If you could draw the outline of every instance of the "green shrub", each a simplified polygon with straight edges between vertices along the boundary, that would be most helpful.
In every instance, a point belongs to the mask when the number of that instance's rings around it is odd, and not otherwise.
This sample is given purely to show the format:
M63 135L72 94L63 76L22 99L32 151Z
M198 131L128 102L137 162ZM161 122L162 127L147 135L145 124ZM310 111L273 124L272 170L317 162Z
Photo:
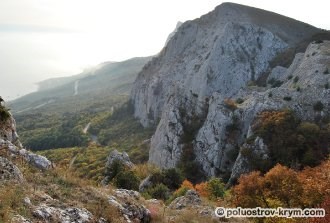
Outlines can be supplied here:
M283 100L287 101L291 101L293 99L289 96L285 96L284 98L283 96Z
M119 173L125 170L125 166L124 165L120 160L117 159L112 162L112 164L108 167L107 167L106 171L106 175L109 179L110 181L116 177Z
M322 111L324 107L323 103L321 101L317 101L313 106L313 109L316 111Z
M121 188L131 190L138 190L140 181L133 171L122 171L118 173L114 179L114 184L117 188Z
M166 200L169 198L169 189L168 187L161 183L159 184L158 184L151 188L147 190L147 193L153 198L159 199Z
M292 111L286 110L281 111L265 111L259 114L253 126L253 130L256 136L260 136L268 147L269 152L268 154L270 163L265 162L264 164L260 165L261 162L257 156L252 153L250 154L248 150L245 151L241 148L241 154L245 156L255 169L260 170L264 172L277 163L288 166L298 166L303 167L307 165L314 165L319 163L324 159L328 157L329 152L325 149L330 145L329 132L326 128L310 122L302 122ZM325 147L319 146L321 145L325 145Z
M164 170L164 178L163 182L169 189L174 190L180 187L181 183L183 182L184 178L182 174L179 170L175 168L171 168L171 169Z
M329 89L329 83L326 83L324 86L325 89Z
M245 100L241 98L237 98L236 101L237 104L242 104L244 101Z
M218 178L211 178L207 183L207 188L209 192L210 196L211 199L222 198L225 194L225 184Z
M272 88L280 87L283 83L283 81L277 80L275 78L271 78L268 82L268 84L270 84Z
M8 109L2 106L0 106L0 121L4 122L8 120L10 117L11 116Z
M183 147L182 151L181 158L178 164L178 167L183 174L184 177L193 183L197 183L203 180L205 176L204 175L200 166L195 160L196 156L195 156L192 143L188 143Z
M298 82L299 78L297 75L295 78L294 76L293 82L296 83Z

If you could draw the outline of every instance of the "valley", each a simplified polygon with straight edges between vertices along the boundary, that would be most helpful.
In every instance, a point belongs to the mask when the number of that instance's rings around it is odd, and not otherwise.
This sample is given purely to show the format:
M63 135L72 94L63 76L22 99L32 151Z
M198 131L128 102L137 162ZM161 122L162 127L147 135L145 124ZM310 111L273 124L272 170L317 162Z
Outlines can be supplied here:
M138 57L120 62L106 62L71 77L55 78L40 82L38 91L0 105L0 176L0 222L186 222L235 222L239 223L258 222L289 222L324 223L329 221L330 179L330 88L330 32L272 12L233 3L223 3L207 14L179 25L169 37L160 53L151 57ZM217 216L214 211L216 207L269 208L323 208L327 211L324 218L225 218Z

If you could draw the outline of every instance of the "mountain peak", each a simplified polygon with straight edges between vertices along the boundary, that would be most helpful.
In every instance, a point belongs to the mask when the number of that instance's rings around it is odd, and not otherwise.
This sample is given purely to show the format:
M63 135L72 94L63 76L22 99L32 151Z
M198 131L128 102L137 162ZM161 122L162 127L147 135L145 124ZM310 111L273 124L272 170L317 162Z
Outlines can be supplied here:
M329 39L329 33L307 24L275 13L264 10L232 3L223 3L211 12L197 19L183 23L161 53L148 64L139 74L132 91L131 98L134 105L134 113L144 126L158 122L157 130L152 138L149 156L149 161L163 168L171 168L176 166L184 153L183 149L188 147L192 149L196 156L196 161L208 176L224 176L224 173L230 173L232 165L224 154L238 146L226 139L229 135L227 126L240 129L242 134L233 135L233 141L241 146L244 141L244 134L247 135L255 115L266 109L274 109L285 108L289 103L285 100L291 100L290 105L295 110L300 105L305 95L298 93L303 86L305 92L310 91L309 101L310 105L317 95L324 104L328 96L322 96L306 84L302 85L296 90L295 85L275 91L266 84L268 76L275 77L283 75L283 83L288 80L289 73L299 66L295 63L286 73L287 67L293 61L296 52L304 52L309 43L316 39ZM313 87L318 86L319 92L323 91L319 83L325 83L329 82L324 75L318 75ZM234 101L243 98L247 99L249 94L251 98L244 107L239 108ZM316 50L321 44L314 47L312 52L307 53L317 58ZM324 70L325 64L320 64L316 70L319 74ZM304 62L300 69L306 66L310 62ZM191 141L185 142L187 135ZM315 72L309 69L308 74ZM266 96L274 94L273 98ZM262 139L257 142L262 145ZM311 108L305 107L306 112ZM250 88L252 84L256 90ZM296 71L295 76L300 72Z
M321 30L306 23L269 11L249 6L229 2L225 2L216 7L214 10L205 15L195 20L194 21L201 25L208 25L216 23L223 26L229 23L245 23L256 25L263 28L269 30L284 40L294 44L296 44L297 40L306 39L312 35L313 35Z

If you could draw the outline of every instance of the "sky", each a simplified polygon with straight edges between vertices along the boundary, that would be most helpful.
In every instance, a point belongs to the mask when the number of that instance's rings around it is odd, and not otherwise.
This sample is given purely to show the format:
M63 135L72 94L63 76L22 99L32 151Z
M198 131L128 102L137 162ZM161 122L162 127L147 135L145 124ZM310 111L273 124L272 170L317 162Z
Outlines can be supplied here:
M36 83L49 78L74 75L91 66L107 61L120 61L134 57L156 55L164 45L168 35L173 31L178 21L182 22L194 19L212 10L224 1L218 0L0 0L0 95L6 100L11 100L32 91L36 90ZM323 0L305 1L285 0L234 0L233 2L265 9L294 18L324 29L330 29L330 17L328 11L330 4Z

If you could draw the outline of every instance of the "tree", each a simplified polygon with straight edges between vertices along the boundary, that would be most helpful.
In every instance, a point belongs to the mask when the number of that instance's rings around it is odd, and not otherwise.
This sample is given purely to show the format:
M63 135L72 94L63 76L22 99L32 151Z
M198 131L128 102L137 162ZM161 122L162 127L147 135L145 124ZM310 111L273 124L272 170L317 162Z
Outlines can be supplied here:
M313 168L309 167L306 168L298 174L298 176L301 182L303 182L303 188L304 192L300 195L302 198L305 207L312 207L317 205L321 203L325 196L326 197L330 197L330 191L329 187L330 183L330 160L328 159L322 163L318 166Z
M134 173L133 171L122 171L118 173L114 179L114 185L119 188L122 188L130 190L138 190L139 186L139 182L140 182L138 178Z
M195 189L198 193L200 196L205 197L209 197L210 195L210 193L208 189L208 183L206 182L202 182L200 183L195 185Z
M211 178L207 183L207 189L209 192L209 198L215 200L213 199L219 198L223 198L223 197L225 193L225 186L223 182L218 178Z
M232 202L235 206L239 206L244 208L265 207L269 207L266 197L264 193L264 180L259 171L254 171L250 173L242 175L240 177L238 180L238 185L237 185L232 188L232 192L233 196Z
M292 207L301 206L302 202L300 198L303 191L302 182L299 180L297 172L284 166L278 164L269 171L269 172L265 174L264 179L264 190L267 198L281 203L283 207Z

